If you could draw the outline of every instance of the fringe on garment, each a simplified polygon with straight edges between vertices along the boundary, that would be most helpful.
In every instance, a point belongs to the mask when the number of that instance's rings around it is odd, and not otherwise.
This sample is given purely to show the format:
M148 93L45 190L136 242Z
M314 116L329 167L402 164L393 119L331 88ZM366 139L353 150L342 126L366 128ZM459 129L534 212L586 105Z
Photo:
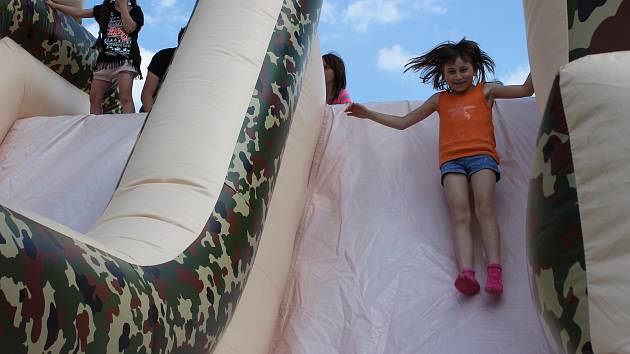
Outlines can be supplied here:
M141 80L143 79L141 72L134 64L133 60L129 59L120 59L122 60L117 60L109 62L97 62L96 67L95 65L94 71L107 70L114 70L125 65L128 65L132 67L136 70L137 74L135 78Z

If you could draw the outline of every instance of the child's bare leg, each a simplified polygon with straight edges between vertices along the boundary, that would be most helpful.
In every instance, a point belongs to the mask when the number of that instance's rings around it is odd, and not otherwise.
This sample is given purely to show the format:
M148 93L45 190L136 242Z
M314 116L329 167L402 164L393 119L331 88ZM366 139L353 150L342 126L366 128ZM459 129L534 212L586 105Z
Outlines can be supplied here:
M495 172L489 169L484 169L479 171L471 176L471 183L473 191L475 210L475 214L479 222L481 230L481 236L488 260L490 264L501 264L500 245L500 236L498 224L496 219L495 202L495 194L496 176Z
M475 203L475 213L478 219L481 229L482 239L488 260L487 272L488 272L485 288L487 292L495 295L499 295L503 292L502 273L500 249L500 237L498 225L496 220L495 203L495 193L496 175L494 171L487 169L483 169L472 176L471 181Z
M472 236L470 230L471 213L469 202L468 181L466 176L462 174L453 173L449 173L444 176L444 188L451 215L451 220L454 236L454 244L455 254L460 272L455 281L455 287L462 293L466 295L474 295L479 292L480 286L475 277L475 272L472 268L473 264L474 253Z
M123 110L123 113L135 113L135 108L132 94L133 82L134 74L127 72L122 72L118 74L119 96Z
M103 80L93 79L91 84L90 93L90 113L97 115L103 114L102 103L105 92L111 83Z
M443 183L447 201L449 207L454 238L454 247L456 260L460 271L464 269L472 269L473 266L474 252L472 235L470 231L471 213L469 200L468 181L466 175L455 173L449 173L444 176Z

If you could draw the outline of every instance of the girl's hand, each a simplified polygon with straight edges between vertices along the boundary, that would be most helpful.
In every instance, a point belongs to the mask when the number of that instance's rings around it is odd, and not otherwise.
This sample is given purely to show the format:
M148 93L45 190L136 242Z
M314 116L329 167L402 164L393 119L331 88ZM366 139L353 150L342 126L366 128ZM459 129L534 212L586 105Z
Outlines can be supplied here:
M363 105L358 103L351 103L344 111L347 115L362 119L369 118L372 116L372 111L367 108Z
M57 4L52 0L46 0L46 4L52 9L57 9Z

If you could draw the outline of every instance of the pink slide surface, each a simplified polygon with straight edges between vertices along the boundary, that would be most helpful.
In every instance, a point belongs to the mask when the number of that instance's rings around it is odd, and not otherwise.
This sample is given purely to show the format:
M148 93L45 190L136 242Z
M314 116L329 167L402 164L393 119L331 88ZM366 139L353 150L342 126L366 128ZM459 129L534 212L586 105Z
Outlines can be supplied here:
M489 353L536 354L549 352L531 297L527 274L525 230L527 193L533 154L540 118L533 98L496 101L494 109L495 134L501 161L502 177L496 188L497 210L501 233L505 292L499 300L482 291L474 297L461 296L452 285L457 272L454 259L449 214L440 182L438 163L438 119L435 115L404 131L397 131L369 121L346 117L341 106L330 106L313 165L309 196L297 240L293 267L271 353ZM379 111L402 115L418 106L421 102L395 102L368 105ZM485 262L477 227L474 220L477 277L483 285L486 277Z

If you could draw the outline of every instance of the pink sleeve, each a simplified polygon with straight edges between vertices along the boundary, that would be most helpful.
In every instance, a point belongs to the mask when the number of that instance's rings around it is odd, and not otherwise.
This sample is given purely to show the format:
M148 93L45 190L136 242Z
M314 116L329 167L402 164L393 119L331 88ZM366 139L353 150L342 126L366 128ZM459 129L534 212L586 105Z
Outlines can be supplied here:
M348 92L346 89L343 89L340 93L338 97L333 101L333 104L343 104L352 103L352 101Z

